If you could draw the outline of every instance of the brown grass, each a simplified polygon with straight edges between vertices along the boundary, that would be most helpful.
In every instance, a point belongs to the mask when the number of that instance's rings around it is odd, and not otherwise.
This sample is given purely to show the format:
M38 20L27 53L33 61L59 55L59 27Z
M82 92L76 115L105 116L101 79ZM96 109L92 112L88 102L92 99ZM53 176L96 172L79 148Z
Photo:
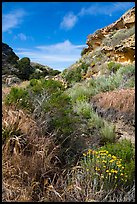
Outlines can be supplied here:
M98 106L109 109L109 108L113 108L119 111L124 112L132 112L132 114L135 110L135 89L133 88L131 89L125 89L117 90L109 92L103 93L98 94L92 98L92 101L96 103Z
M2 150L3 155L2 160L2 169L3 185L6 193L4 199L7 201L33 201L40 200L44 194L45 190L45 184L46 188L55 178L55 174L57 178L60 171L58 165L59 161L57 155L58 149L59 147L55 145L52 139L52 136L48 135L44 136L40 131L35 122L31 117L21 110L18 110L14 107L7 108L3 105L3 113L2 128L10 130L8 133L8 138L3 145ZM21 135L16 135L17 130L20 130ZM46 182L50 179L50 183Z

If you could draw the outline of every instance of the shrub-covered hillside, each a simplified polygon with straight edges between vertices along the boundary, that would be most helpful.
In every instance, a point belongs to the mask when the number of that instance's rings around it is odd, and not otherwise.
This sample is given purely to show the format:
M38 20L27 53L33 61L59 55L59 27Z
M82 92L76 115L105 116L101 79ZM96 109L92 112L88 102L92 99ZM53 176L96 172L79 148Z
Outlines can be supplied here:
M8 87L3 86L2 111L2 200L6 202L84 202L135 202L135 97L135 62L131 60L125 62L117 61L102 52L100 47L92 49L90 44L89 49L83 51L81 59L76 64L60 73L51 73L52 77L39 76L32 73L30 78L22 83L12 85ZM104 29L107 32L116 26L115 34L125 29L124 24L127 14L133 15L133 8L122 17L114 24ZM28 66L32 65L28 59L25 59L25 66L21 59L18 63L23 70ZM36 67L37 73L41 73L44 69L40 64L32 64ZM129 24L127 21L126 27L131 31L133 27L133 23ZM124 32L121 42L130 36ZM108 42L107 46L116 44L114 40ZM118 21L123 22L123 27L117 27ZM89 58L89 64L86 63ZM103 43L106 43L104 38Z

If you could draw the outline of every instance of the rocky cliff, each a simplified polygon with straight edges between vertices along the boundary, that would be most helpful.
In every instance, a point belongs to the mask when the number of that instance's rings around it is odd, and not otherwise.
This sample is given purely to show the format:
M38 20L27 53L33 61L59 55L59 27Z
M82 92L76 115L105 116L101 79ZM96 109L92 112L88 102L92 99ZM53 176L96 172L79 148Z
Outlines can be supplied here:
M100 47L102 52L106 53L110 53L110 57L113 57L114 60L120 62L131 62L135 60L135 7L128 11L119 19L117 21L106 27L96 31L94 34L88 36L87 42L88 48L87 48L85 53L89 51L94 51L99 47Z
M91 78L91 76L95 77L101 74L106 71L106 69L108 62L112 62L112 61L117 63L126 64L133 63L135 60L135 7L134 7L129 10L123 15L115 22L108 26L96 31L95 33L88 35L86 43L88 47L83 49L81 53L81 58L74 64L68 68L70 70L78 68L80 68L84 65L86 65L86 72L85 70L81 72L84 79L85 78Z

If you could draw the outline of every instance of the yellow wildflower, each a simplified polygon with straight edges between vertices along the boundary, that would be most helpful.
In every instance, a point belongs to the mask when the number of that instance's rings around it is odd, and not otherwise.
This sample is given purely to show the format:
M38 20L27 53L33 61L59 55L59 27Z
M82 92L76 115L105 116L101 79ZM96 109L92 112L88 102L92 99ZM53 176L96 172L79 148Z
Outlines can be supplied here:
M112 163L114 160L112 159L108 162Z
M114 160L118 158L117 157L113 155L112 157Z
M106 172L109 172L109 170L106 170Z
M108 174L111 175L110 171Z
M83 153L83 156L86 156L86 153Z
M97 167L94 169L98 171L101 169Z

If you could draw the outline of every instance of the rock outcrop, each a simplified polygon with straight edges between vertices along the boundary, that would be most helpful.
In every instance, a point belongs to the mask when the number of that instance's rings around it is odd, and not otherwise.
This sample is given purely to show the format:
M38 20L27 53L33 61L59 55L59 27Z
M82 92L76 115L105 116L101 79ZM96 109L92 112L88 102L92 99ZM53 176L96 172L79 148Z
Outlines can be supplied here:
M134 7L129 10L123 15L115 22L103 28L98 30L94 33L87 36L87 40L86 43L88 47L84 48L81 53L81 57L75 64L71 65L68 69L70 70L79 68L83 66L84 65L88 66L88 68L84 74L82 69L82 73L84 79L95 77L100 76L100 72L104 71L106 68L108 63L112 61L116 63L126 64L130 64L134 62L135 60L135 7Z
M93 51L97 48L102 46L101 50L105 52L105 53L110 52L110 55L114 55L116 56L115 61L122 62L127 61L131 61L131 62L135 60L135 7L134 7L128 11L119 19L117 21L106 27L96 31L94 34L91 34L88 36L86 44L88 45L88 49L87 47L85 54L89 51Z
M12 74L18 70L15 68L16 63L17 65L17 61L19 58L13 51L13 49L6 44L4 43L2 43L2 75L5 74L3 75L8 74L8 75Z

